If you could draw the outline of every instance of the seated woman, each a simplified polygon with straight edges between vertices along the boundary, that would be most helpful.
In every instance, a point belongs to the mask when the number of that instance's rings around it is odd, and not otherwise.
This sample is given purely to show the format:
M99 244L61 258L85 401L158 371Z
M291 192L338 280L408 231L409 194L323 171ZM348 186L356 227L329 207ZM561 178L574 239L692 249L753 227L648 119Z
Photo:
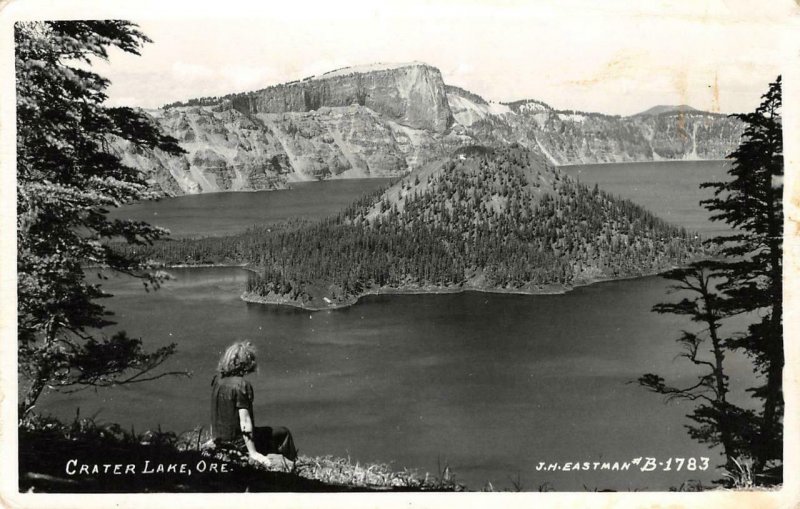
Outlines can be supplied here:
M285 427L255 427L253 408L254 395L252 385L242 377L257 370L255 347L248 341L240 341L229 346L219 361L218 374L212 381L212 399L211 403L212 423L211 431L215 443L219 446L233 448L247 454L252 459L269 467L291 467L298 456L291 433Z

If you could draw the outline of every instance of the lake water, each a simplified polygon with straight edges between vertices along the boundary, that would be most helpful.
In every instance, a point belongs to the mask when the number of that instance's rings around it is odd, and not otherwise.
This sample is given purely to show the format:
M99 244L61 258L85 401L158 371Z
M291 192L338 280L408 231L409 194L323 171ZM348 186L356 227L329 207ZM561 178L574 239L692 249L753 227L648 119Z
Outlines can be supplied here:
M140 203L120 209L115 209L109 214L113 218L125 218L144 221L170 229L172 237L216 236L232 234L252 226L281 222L293 218L316 220L336 213L364 194L388 185L393 180L388 178L347 179L318 182L304 182L292 183L290 189L282 190L250 192L228 192L191 195Z
M208 424L210 379L221 351L234 339L249 338L260 348L260 371L252 377L256 398L256 421L291 427L302 454L345 456L363 462L390 462L395 469L409 468L434 473L445 464L473 490L490 483L508 489L517 479L527 491L549 482L556 490L612 489L664 490L690 479L708 481L720 477L719 472L677 472L537 471L538 462L628 461L645 455L658 458L710 456L712 467L720 463L720 455L691 440L684 429L691 404L665 402L630 381L647 372L660 373L679 386L694 381L674 339L681 328L693 326L679 317L651 313L652 306L664 300L668 283L657 277L601 283L560 295L538 296L486 294L370 296L350 308L312 313L292 308L243 303L239 298L247 273L237 268L171 269L175 278L156 293L144 294L139 282L115 276L104 284L115 296L106 303L116 314L118 327L143 338L150 348L176 341L180 348L167 368L193 370L191 379L174 378L136 386L44 397L39 408L67 418L80 407L82 415L143 429L158 427L179 431ZM702 225L702 208L689 213L679 192L659 206L675 203L675 222ZM729 357L733 389L743 390L751 373L744 358ZM208 224L198 219L186 234L198 234ZM647 195L672 193L668 181ZM671 164L643 165L648 175ZM610 172L603 179L622 182L622 176ZM584 172L600 179L607 168ZM628 192L620 182L614 193ZM632 164L620 170L631 176Z
M274 223L293 218L315 220L334 214L364 194L388 185L392 179L379 178L292 183L292 188L287 190L234 193L215 193L192 195L141 203L111 211L111 217L141 220L170 229L174 237L225 235L241 231L253 225ZM712 197L712 191L699 189L700 183L724 179L728 163L723 161L681 161L666 162L561 166L562 171L588 185L598 184L610 193L634 200L665 219L708 234L714 234L725 231L725 226L707 220L708 215L699 205L700 200Z
M728 178L726 174L730 164L728 161L659 161L661 162L608 164L596 165L573 165L559 167L562 171L588 185L592 186L596 183L603 189L613 194L630 199L644 206L665 220L684 226L690 230L702 232L706 236L716 235L729 231L724 223L712 222L708 219L709 215L699 204L701 200L713 198L713 189L700 189L700 183L724 180Z

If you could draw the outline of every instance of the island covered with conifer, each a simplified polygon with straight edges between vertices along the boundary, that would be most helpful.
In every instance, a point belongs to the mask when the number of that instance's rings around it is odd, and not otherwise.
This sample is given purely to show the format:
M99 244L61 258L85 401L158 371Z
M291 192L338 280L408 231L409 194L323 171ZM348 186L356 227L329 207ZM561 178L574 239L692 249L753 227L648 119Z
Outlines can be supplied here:
M469 146L456 150L450 158L433 162L386 187L359 199L337 215L318 222L255 227L234 236L171 240L136 250L136 255L166 265L240 264L253 270L241 298L251 302L292 305L311 310L329 309L354 304L361 296L379 293L441 293L467 290L524 293L561 293L573 287L605 280L656 274L707 255L699 237L686 229L673 226L632 202L589 187L563 174L540 154L517 145L499 147Z

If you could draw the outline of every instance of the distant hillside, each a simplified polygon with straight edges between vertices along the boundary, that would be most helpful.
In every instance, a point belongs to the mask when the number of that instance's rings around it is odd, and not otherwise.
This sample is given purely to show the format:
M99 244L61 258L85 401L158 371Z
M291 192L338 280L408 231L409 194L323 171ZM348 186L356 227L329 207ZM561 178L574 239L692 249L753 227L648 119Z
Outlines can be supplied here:
M657 105L637 114L632 116L657 115L665 113L692 113L699 112L701 111L687 105Z
M738 143L743 128L739 120L692 109L680 112L670 111L671 106L658 106L643 114L625 117L586 112L556 110L543 102L531 99L506 103L491 102L467 90L445 84L438 69L414 61L407 64L383 64L346 68L251 92L177 102L147 113L165 132L177 138L187 154L176 157L155 151L144 151L118 140L111 147L127 164L146 173L152 185L167 195L283 188L295 181L395 176L401 176L451 154L461 146L480 144L494 146L516 143L542 154L553 164L595 163L673 159L723 159Z
M485 143L517 142L529 148L540 151L554 164L585 164L642 161L723 159L738 145L742 132L742 122L722 115L699 111L689 112L667 112L657 115L638 115L627 117L571 110L557 110L539 100L524 100L501 104L488 103L492 108L475 103L453 91L447 95L457 123L453 130L463 129L464 134Z
M671 226L630 201L617 199L595 188L591 189L563 175L540 154L516 145L508 147L464 149L443 163L432 163L382 192L363 198L336 217L317 224L271 231L259 229L225 239L184 240L160 244L139 253L163 263L248 263L259 272L250 279L245 299L260 302L291 304L316 310L354 303L361 294L376 293L478 290L508 292L551 293L599 280L655 273L682 264L703 253L698 240L684 230Z
M452 94L464 97L477 104L486 106L489 104L484 98L477 94L471 92L459 87L450 85L445 85L445 89L448 95Z

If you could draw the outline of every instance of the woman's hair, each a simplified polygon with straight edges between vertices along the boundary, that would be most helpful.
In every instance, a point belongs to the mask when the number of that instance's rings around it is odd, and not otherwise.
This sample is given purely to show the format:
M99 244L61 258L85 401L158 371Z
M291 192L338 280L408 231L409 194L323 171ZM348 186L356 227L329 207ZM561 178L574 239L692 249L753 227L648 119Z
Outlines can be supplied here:
M231 376L243 376L256 370L256 348L248 341L240 341L234 343L228 347L220 359L217 370L222 377Z

